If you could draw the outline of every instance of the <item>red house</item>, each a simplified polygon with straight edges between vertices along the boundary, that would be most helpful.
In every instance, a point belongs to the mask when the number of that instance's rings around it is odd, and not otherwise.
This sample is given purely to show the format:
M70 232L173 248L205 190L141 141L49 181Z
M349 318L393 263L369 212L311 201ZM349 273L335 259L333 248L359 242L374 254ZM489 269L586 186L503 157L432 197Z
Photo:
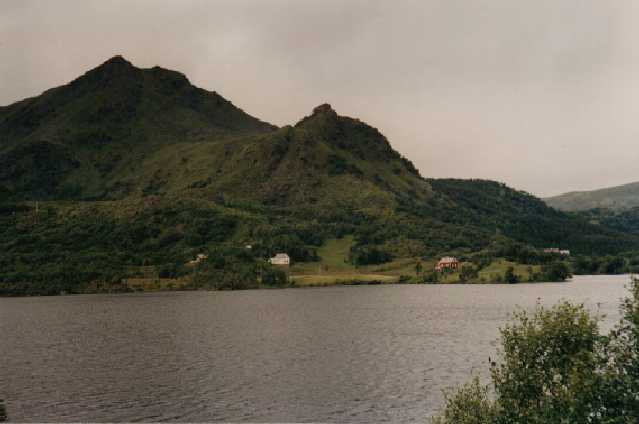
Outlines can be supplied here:
M460 261L457 258L453 257L444 257L440 259L435 267L436 272L437 271L442 271L445 269L450 269L455 270L459 269L460 265Z

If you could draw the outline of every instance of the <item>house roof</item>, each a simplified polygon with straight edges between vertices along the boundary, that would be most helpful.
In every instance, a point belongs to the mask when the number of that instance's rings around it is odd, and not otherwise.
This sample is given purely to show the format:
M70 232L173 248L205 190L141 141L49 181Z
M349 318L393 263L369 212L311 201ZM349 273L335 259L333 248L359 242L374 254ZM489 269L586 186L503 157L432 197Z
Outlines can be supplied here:
M454 257L442 257L439 261L439 263L449 263L458 262L458 259Z

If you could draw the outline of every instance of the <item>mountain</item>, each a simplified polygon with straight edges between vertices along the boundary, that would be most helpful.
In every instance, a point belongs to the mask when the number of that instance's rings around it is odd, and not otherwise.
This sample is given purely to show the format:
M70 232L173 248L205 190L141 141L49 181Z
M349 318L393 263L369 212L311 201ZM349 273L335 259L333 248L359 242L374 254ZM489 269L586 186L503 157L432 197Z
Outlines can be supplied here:
M331 240L347 240L348 261L357 266L415 257L433 258L443 254L470 255L498 251L501 246L531 256L536 248L559 246L580 254L597 255L638 249L639 238L583 217L557 211L535 197L490 180L425 179L409 160L398 154L379 130L357 119L338 114L329 104L322 104L297 123L279 128L249 115L218 94L195 87L181 74L160 68L138 69L121 57L115 57L68 84L0 109L0 292L13 293L53 293L85 290L87 282L109 286L127 277L145 275L153 268L157 275L183 275L183 264L201 252L230 251L214 261L220 272L238 267L233 277L218 277L232 282L244 275L245 251L232 249L251 244L251 255L261 258L284 250L298 263L319 260L317 252Z
M157 67L149 69L138 69L119 55L68 84L46 91L42 95L0 108L0 183L18 198L113 198L122 197L145 188L136 183L142 175L138 172L140 161L147 162L161 156L167 150L189 149L192 143L218 142L252 134L272 132L276 127L248 115L218 94L192 86L184 75Z
M192 86L182 74L158 68L138 69L121 57L115 57L67 85L50 90L39 96L0 109L0 180L4 190L18 199L114 200L134 195L164 195L172 193L210 197L224 195L281 204L316 202L341 196L346 203L388 200L385 191L401 192L411 190L420 196L427 196L429 188L409 162L401 158L378 131L357 120L338 116L328 104L320 106L294 126L279 129L250 116L219 95Z
M566 211L579 211L598 208L602 208L614 210L621 210L633 208L639 206L639 182L635 182L619 186L589 191L583 191L571 192L556 196L543 199L551 207Z

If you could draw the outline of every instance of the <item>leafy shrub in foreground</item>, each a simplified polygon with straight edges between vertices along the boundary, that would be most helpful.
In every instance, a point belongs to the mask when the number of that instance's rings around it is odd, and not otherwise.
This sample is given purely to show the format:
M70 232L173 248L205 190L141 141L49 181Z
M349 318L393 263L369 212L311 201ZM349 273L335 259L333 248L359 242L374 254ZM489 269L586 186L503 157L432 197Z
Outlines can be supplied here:
M626 424L639 422L639 283L632 281L631 296L622 303L622 319L615 329L607 336L600 335L597 317L592 317L582 305L575 305L565 302L548 309L540 306L532 313L517 312L513 322L501 330L502 351L500 363L491 362L491 386L482 386L477 378L462 387L456 392L448 395L443 413L431 421L435 424L524 424L561 423Z
M478 377L474 377L472 381L462 386L455 392L447 393L446 398L446 404L442 416L433 418L433 424L447 424L451 423L460 424L474 424L493 423L496 417L495 405L489 399L488 387L481 385Z

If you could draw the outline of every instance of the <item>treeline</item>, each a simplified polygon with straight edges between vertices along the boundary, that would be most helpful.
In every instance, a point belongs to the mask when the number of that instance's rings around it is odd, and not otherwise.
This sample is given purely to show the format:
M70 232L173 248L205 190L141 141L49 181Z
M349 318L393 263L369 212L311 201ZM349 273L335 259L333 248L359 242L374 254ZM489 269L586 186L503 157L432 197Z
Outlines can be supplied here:
M627 233L634 234L639 234L639 207L637 207L618 211L602 208L598 208L584 211L574 212L574 215L582 217L591 222L595 222L602 225Z
M473 256L469 259L474 262L485 263L490 261L492 257L503 257L508 260L522 264L539 265L546 265L561 262L568 264L571 273L580 275L604 274L609 275L629 273L639 273L639 252L628 252L615 255L572 255L563 257L556 253L547 253L540 249L524 244L504 239L494 243L485 252Z
M566 246L575 254L599 255L616 254L635 249L639 246L638 235L591 223L586 217L575 214L569 214L550 208L541 200L527 193L511 189L502 183L484 180L430 179L429 181L435 190L444 194L456 203L451 207L437 207L432 213L443 221L464 225L472 224L485 230L492 234L498 233L513 240L529 245L539 247Z
M272 265L256 256L252 249L240 248L221 249L217 248L210 252L207 259L200 264L196 265L191 287L221 290L233 290L257 288L261 286L282 287L289 285L288 277L285 271Z
M489 282L514 284L522 282L562 282L571 277L572 273L568 265L562 261L556 261L541 265L540 271L535 271L531 265L527 267L526 275L522 276L515 272L514 266L508 266L503 273L492 273L488 280L480 277L480 270L481 272L489 263L477 262L463 263L459 272L459 283L472 282ZM447 276L452 273L452 270L446 269L442 271L434 270L422 273L418 270L417 274L419 283L436 283L447 280Z
M149 196L144 198L109 202L40 203L37 209L34 202L16 204L0 201L0 295L22 295L80 293L90 290L111 291L128 290L121 282L128 278L146 277L151 268L159 278L180 278L188 275L183 266L201 252L229 251L230 263L241 263L232 250L249 246L255 260L263 261L279 252L285 252L296 262L318 261L317 249L328 239L353 234L355 241L350 253L350 261L357 266L379 264L403 257L433 257L449 251L472 263L474 268L463 272L461 279L472 282L475 273L500 256L518 264L541 265L542 269L523 276L505 272L495 278L510 282L516 279L527 281L555 281L565 274L559 265L551 265L561 259L527 242L519 241L500 233L501 228L493 217L486 228L478 227L495 209L491 206L481 207L479 200L500 187L488 182L491 191L480 184L469 192L484 191L483 196L468 194L466 206L480 208L480 213L468 215L467 207L458 211L444 198L437 195L420 203L400 195L398 209L387 215L340 207L325 211L314 211L307 205L292 208L237 204L225 198L217 202ZM617 253L613 256L597 254L574 254L570 259L571 271L577 274L639 272L639 255ZM518 208L509 212L545 210L534 199L520 198L504 188L506 203L515 202ZM549 236L555 231L541 226L534 231ZM243 278L239 286L251 286Z
M621 255L589 256L577 256L571 259L571 265L574 273L583 275L596 274L614 274L639 273L639 254L632 254Z
M540 265L558 260L556 255L542 253L544 247L563 247L571 250L572 254L599 257L607 255L621 255L639 248L639 234L629 233L620 225L598 225L582 215L564 213L548 207L543 201L528 194L514 190L494 181L475 180L429 179L434 191L431 198L420 199L407 193L396 192L397 209L393 213L380 216L354 213L347 218L352 227L356 242L352 254L353 263L374 264L398 257L423 256L428 257L447 252L460 252L464 254L489 251L491 255L506 257L519 263ZM504 252L492 252L496 245L502 245Z
M127 278L145 277L148 269L153 269L158 278L179 278L190 274L183 266L201 252L214 258L229 257L228 264L243 264L242 256L235 250L248 251L256 264L279 252L287 252L295 262L318 260L316 250L326 238L341 229L314 223L298 223L285 219L271 223L268 219L209 204L186 201L164 201L152 198L134 202L105 202L65 204L40 203L37 212L34 204L3 204L0 208L0 295L51 295L63 293L82 293L88 290L111 291L129 290L122 282ZM262 275L268 280L271 276L268 268ZM245 286L246 280L242 277L237 286Z

